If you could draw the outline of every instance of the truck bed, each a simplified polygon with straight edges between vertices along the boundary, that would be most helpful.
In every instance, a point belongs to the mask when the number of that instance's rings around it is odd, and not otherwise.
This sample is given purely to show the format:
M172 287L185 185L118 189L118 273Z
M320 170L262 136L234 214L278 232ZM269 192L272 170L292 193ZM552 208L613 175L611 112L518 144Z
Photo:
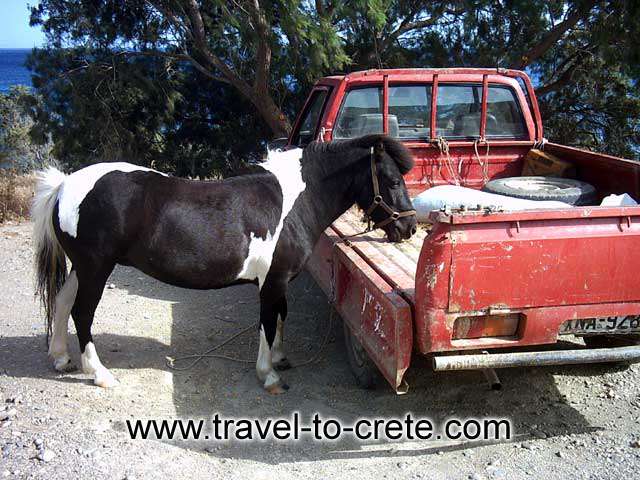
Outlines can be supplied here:
M415 280L418 260L423 243L429 231L429 224L419 224L417 233L408 240L398 243L392 243L387 240L384 232L379 229L348 239L350 246L381 276L404 298L413 305L415 301ZM366 228L366 223L362 221L362 212L355 208L351 208L333 224L333 229L343 238L358 234Z

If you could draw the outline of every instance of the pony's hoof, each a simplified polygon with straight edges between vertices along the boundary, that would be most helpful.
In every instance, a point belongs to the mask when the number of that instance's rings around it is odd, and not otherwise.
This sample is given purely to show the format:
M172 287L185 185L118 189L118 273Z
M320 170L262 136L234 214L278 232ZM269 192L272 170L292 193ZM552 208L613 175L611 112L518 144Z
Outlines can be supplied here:
M291 364L287 358L284 358L274 365L274 368L279 371L283 371L292 368Z
M108 371L96 375L94 380L94 384L100 387L105 388L113 388L118 386L119 384L118 380Z
M289 390L289 386L287 384L283 383L278 383L268 387L265 387L268 393L272 395L280 395L286 393L287 390Z
M64 356L53 360L53 366L56 371L62 373L67 373L76 371L77 369L76 365L72 363L68 356Z

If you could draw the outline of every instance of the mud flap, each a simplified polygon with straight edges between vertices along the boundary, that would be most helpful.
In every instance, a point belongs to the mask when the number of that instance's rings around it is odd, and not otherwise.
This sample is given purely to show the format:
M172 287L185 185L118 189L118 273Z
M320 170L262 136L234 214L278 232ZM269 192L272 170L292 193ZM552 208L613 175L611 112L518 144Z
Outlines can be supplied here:
M404 375L410 364L413 345L412 314L410 305L349 246L340 243L335 246L333 256L334 306L348 326L355 337L362 345L385 378L398 394L407 392L408 386L404 380Z

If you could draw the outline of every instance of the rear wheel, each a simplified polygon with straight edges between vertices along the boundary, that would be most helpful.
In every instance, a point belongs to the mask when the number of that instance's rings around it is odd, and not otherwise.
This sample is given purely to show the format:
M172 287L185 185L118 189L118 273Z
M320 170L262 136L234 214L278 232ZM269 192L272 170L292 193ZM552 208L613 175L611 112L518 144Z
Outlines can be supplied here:
M380 375L376 365L371 359L362 345L352 333L344 320L343 325L345 345L348 360L351 371L355 378L357 383L361 388L368 389L373 389L378 383ZM337 316L339 315L332 309L332 315Z

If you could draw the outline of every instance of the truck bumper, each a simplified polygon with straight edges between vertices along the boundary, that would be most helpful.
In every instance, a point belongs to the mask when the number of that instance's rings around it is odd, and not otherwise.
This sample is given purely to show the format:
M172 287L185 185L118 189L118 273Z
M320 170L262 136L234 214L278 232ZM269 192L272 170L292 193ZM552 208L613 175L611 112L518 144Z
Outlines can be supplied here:
M610 348L527 352L459 355L449 356L437 356L433 358L433 367L435 371L460 370L471 370L531 366L538 366L614 362L635 362L640 361L640 345L633 346Z

